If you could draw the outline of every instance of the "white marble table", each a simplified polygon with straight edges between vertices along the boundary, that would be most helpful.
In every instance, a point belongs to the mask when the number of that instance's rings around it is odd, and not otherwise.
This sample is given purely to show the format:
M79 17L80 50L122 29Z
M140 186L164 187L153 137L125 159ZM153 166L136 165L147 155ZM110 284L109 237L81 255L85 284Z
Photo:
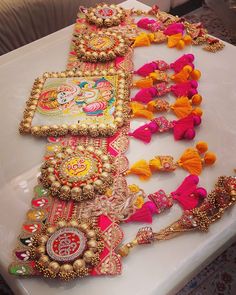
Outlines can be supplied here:
M36 177L44 150L45 140L26 136L20 136L17 131L24 107L25 102L35 77L46 71L59 71L65 69L72 30L71 26L0 57L1 131L0 160L1 165L0 178L0 192L1 196L0 217L0 271L16 295L30 294L37 295L45 294L58 295L62 294L105 295L151 295L174 294L203 267L227 247L235 236L236 220L236 207L229 210L222 219L211 227L209 233L190 233L166 242L136 249L123 263L123 275L115 277L88 278L67 283L43 280L39 278L19 279L7 274L7 266L11 261L11 254L21 227L25 214L29 207L32 196L32 189L36 182ZM135 49L135 68L146 62L156 59L161 58L169 62L173 61L182 54L190 52L196 55L196 67L202 70L202 76L199 89L204 98L203 108L204 116L202 125L199 129L195 141L190 143L182 142L175 142L170 135L163 135L158 137L146 146L140 142L132 140L128 154L131 164L142 157L148 159L157 154L171 154L178 157L184 149L200 139L208 141L210 148L218 154L218 161L214 167L205 169L201 178L201 185L210 190L218 176L223 174L230 175L236 167L235 157L236 147L236 115L235 61L236 48L227 43L224 51L214 54L208 53L199 48L188 48L181 52L174 49L169 49L164 45L154 45L148 48L141 48ZM149 182L142 183L135 178L128 179L144 188L147 193L163 187L167 192L173 191L187 173L180 170L170 176L155 175ZM153 228L157 230L167 225L180 216L181 210L175 206L171 211L155 218ZM139 225L124 225L125 241L129 241L134 235ZM148 7L135 1L125 1L122 6L140 8L144 9ZM137 122L131 124L136 127Z

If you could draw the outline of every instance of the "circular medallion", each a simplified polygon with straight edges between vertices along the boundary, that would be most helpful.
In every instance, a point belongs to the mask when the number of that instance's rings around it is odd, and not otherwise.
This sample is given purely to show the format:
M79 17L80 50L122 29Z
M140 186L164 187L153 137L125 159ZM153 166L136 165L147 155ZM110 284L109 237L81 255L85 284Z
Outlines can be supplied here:
M64 200L69 200L71 199L77 201L94 198L95 195L103 194L113 181L112 176L112 165L111 158L105 154L100 150L96 150L91 146L86 147L78 146L73 149L65 147L63 147L60 151L56 150L51 154L49 159L41 166L41 181L44 186L49 189L52 195Z
M104 4L100 4L93 8L89 8L86 14L86 20L90 23L100 27L107 27L116 26L120 24L124 19L126 15L126 13L124 9L118 6L111 4L113 5Z
M70 182L78 181L81 180L85 180L89 178L93 172L98 170L100 165L99 166L99 161L96 161L96 159L88 157L78 156L67 157L61 164L60 167L61 175L65 178Z
M90 40L88 42L88 47L94 50L102 51L103 50L111 49L114 45L115 41L113 37L112 36L100 35L102 36L97 35L99 36L95 36Z
M62 228L55 232L48 240L46 246L46 250L50 258L56 261L63 262L69 262L74 260L80 256L83 252L85 250L86 244L86 238L84 234L82 232L75 228Z
M84 61L91 62L99 62L97 61L104 62L109 61L114 59L118 56L124 56L127 52L129 47L126 38L123 37L122 33L115 33L107 31L100 31L96 33L80 34L75 42L75 50L77 54L78 58Z
M95 11L95 15L100 18L105 19L110 18L116 15L117 13L117 11L115 9L108 6L100 8L97 8Z
M100 254L104 248L104 242L103 242L100 228L95 220L79 220L75 218L72 218L68 220L60 219L54 224L45 224L45 227L38 231L32 238L33 244L32 242L29 250L32 259L34 259L36 269L46 277L54 278L58 277L64 280L75 279L73 278L87 276L100 261Z

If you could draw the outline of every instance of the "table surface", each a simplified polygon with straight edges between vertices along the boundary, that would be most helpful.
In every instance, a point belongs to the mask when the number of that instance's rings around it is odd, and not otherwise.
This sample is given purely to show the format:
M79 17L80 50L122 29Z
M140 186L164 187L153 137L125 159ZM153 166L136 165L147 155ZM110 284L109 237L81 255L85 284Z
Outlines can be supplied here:
M7 268L12 259L12 252L26 212L29 208L32 195L32 189L35 183L45 146L46 139L36 139L30 136L19 136L17 129L34 79L45 71L59 71L65 69L73 25L48 36L0 57L0 88L2 104L0 110L2 143L0 147L0 192L1 196L0 219L0 271L16 294L61 294L106 295L111 294L116 295L121 294L128 295L174 294L203 267L221 251L226 248L235 235L236 219L236 208L230 209L219 222L212 225L208 233L190 233L171 240L158 243L151 246L139 247L127 258L123 262L123 272L121 276L109 277L88 278L67 283L36 278L21 279L11 276L7 272ZM235 85L236 48L227 43L225 49L215 54L206 52L200 48L189 47L183 51L168 48L164 45L155 45L148 47L135 49L134 60L136 68L149 61L156 59L163 59L170 63L184 53L193 53L196 58L196 65L202 72L199 89L204 99L203 103L204 115L202 124L197 132L196 139L192 142L174 142L173 137L165 134L158 136L148 145L131 139L130 147L127 155L131 164L140 158L149 159L158 154L171 154L177 158L186 147L192 146L199 140L204 140L209 143L209 147L217 153L218 160L214 167L206 168L202 174L200 183L210 191L219 175L231 175L235 167L236 135L235 127L236 93ZM137 178L129 177L129 182L137 183L148 193L162 188L169 192L175 189L186 175L184 171L179 170L171 175L155 175L149 182L139 182ZM181 210L175 205L170 211L154 218L153 228L157 230L176 220L180 216ZM125 232L125 242L132 239L140 225L127 224L122 226ZM135 1L126 1L122 5L128 8L134 7L144 9L149 7ZM132 121L132 129L142 122Z

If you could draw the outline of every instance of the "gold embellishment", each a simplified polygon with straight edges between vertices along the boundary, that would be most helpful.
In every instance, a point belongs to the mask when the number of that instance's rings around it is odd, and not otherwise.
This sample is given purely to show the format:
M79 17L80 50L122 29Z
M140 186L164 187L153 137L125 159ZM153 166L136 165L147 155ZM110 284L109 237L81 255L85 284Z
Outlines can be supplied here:
M93 137L102 136L111 136L116 132L118 127L120 127L125 123L129 116L128 100L129 94L129 88L131 76L122 70L109 69L108 71L104 70L100 71L86 71L74 70L59 72L47 72L41 77L36 79L32 89L30 98L27 101L23 119L20 124L19 131L23 134L31 133L36 136L63 136L69 133L73 135L89 135ZM89 127L90 123L93 126ZM49 121L53 123L48 124Z
M128 255L131 248L137 245L145 244L149 244L155 241L167 240L175 237L182 233L199 230L202 231L207 231L212 223L216 221L222 217L226 209L227 209L236 203L236 177L229 177L223 176L219 177L218 181L215 186L215 189L210 193L208 195L200 206L191 210L185 210L181 218L166 228L161 230L156 233L153 232L151 227L144 227L139 230L134 240L127 244L121 247L118 251L119 255L124 257Z
M68 200L71 199L77 201L94 198L96 194L104 194L106 190L113 182L112 175L113 166L112 165L111 158L100 150L90 146L85 147L81 146L77 146L74 150L70 148L62 148L59 152L55 151L45 163L41 167L41 175L40 179L43 185L51 191L52 195L64 200Z
M114 60L118 56L124 56L127 52L129 47L126 40L121 33L98 31L100 32L77 35L77 39L75 42L75 50L79 59L83 61L90 62L104 62Z
M72 218L68 221L61 219L54 225L46 225L40 232L33 236L34 244L29 249L32 258L34 258L36 262L36 268L46 277L54 278L59 277L60 279L67 280L73 279L77 277L83 277L88 275L91 270L100 263L100 254L104 247L101 234L99 228L90 221L83 221Z
M87 11L86 15L86 19L89 23L94 24L99 27L107 27L116 26L120 24L125 18L126 17L126 13L124 9L113 4L112 5L104 4L99 4L93 8L89 8Z

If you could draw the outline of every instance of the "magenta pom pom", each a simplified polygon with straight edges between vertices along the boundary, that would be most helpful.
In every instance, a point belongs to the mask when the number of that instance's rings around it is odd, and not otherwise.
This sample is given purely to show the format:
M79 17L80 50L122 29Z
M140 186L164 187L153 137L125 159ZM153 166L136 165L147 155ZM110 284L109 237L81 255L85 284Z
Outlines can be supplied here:
M200 125L202 120L201 121L201 117L197 115L193 115L192 118L193 116L193 122L194 126L199 126Z
M207 196L207 192L205 188L200 187L196 189L195 194L200 197L203 198L205 198Z
M198 86L198 82L196 80L193 80L189 81L190 85L194 88L197 88Z
M184 139L191 140L195 137L195 130L191 128L190 128L186 130L184 134Z
M173 121L174 126L173 129L174 136L175 140L187 139L191 139L192 135L193 137L193 132L192 133L191 129L193 130L194 128L193 117L195 116L190 115L177 121Z
M198 176L193 175L189 175L189 176L185 178L181 185L177 188L177 190L172 192L171 195L174 200L178 201L181 206L184 210L190 210L196 207L198 207L197 206L199 202L199 198L204 198L207 194L206 190L205 189L200 187L198 189L197 186L199 180Z

